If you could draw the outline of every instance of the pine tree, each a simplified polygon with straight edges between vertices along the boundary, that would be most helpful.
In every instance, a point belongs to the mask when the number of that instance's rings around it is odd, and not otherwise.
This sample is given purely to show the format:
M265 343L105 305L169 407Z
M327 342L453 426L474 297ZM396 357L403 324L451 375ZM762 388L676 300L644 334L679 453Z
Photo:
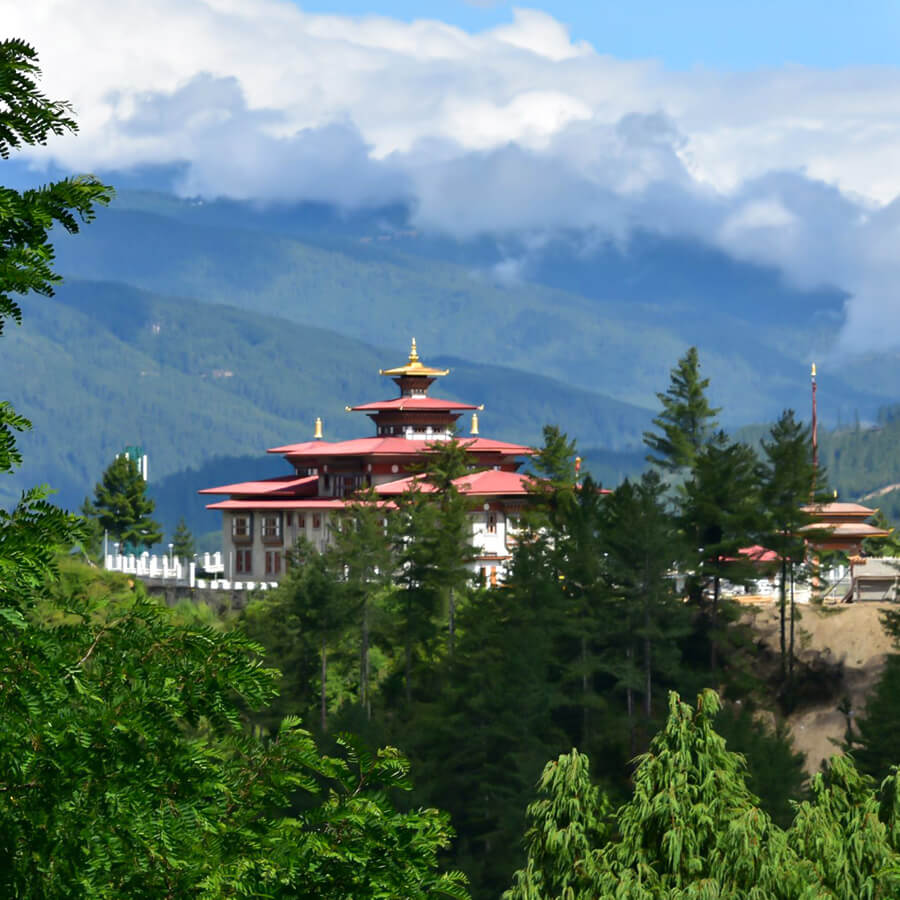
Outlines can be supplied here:
M647 457L648 461L671 473L676 473L691 469L697 455L714 432L719 409L710 407L706 394L710 379L701 379L699 357L696 347L691 347L670 373L670 386L666 392L656 394L662 406L662 412L652 421L658 432L644 432L644 442L650 451Z
M397 563L394 544L386 520L386 512L374 491L361 494L345 509L340 525L334 535L333 551L344 579L348 606L354 610L359 629L359 702L367 720L371 718L372 703L371 678L371 655L373 630L378 631L392 592Z
M805 536L801 530L815 521L807 508L815 485L821 487L824 475L813 466L810 432L809 428L796 421L793 410L784 411L771 430L769 439L761 441L766 463L762 468L761 498L765 508L767 522L762 541L766 548L778 553L780 574L779 589L780 647L782 680L787 684L788 696L792 696L794 650L795 618L793 586L797 575L804 563L806 554ZM786 624L788 609L790 614L790 640L787 636ZM788 604L789 584L791 588Z
M195 548L193 536L187 526L183 517L181 517L178 522L173 538L173 553L174 557L181 560L186 564L195 556Z
M144 546L148 548L162 540L162 531L158 523L150 518L155 508L155 502L146 495L146 486L136 462L123 453L115 459L105 471L100 482L96 485L93 505L99 525L108 531L111 538L133 548Z
M538 783L538 799L529 804L527 811L528 827L525 834L527 864L513 876L513 886L503 894L503 900L536 900L590 896L596 877L594 851L604 844L609 832L608 818L611 810L608 800L591 781L588 757L574 750L547 764Z
M652 731L654 680L658 674L670 678L676 676L680 661L679 640L691 631L689 612L676 596L670 573L678 554L679 542L674 520L664 506L664 486L658 474L649 471L636 483L625 481L606 501L608 516L605 522L604 548L607 555L607 574L610 595L616 598L617 620L622 626L621 639L613 642L616 664L626 692L632 755L636 752L634 695L643 695L643 711L647 732Z
M739 585L756 575L755 565L739 551L757 543L763 523L758 493L757 459L752 449L742 443L729 441L723 432L718 432L696 456L691 476L684 486L680 519L685 545L685 566L693 574L689 582L689 594L705 611L709 625L710 669L716 668L720 640L719 625L721 590L724 580Z

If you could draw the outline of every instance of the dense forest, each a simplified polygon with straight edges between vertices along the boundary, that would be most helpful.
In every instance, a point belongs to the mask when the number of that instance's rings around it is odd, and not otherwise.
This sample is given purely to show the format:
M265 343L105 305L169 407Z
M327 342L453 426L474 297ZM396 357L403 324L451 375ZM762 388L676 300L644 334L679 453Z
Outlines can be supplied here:
M807 578L797 537L812 482L824 491L824 473L811 465L809 432L788 409L762 440L760 453L720 431L695 349L678 360L645 438L653 470L606 493L575 471L575 444L555 426L546 426L509 576L504 586L478 585L468 576L467 503L452 482L472 468L463 440L435 445L419 478L388 514L364 495L348 508L324 554L298 544L285 582L238 614L217 619L204 607L165 608L132 580L102 571L90 560L87 522L50 504L46 487L33 489L0 515L0 893L23 898L209 897L327 898L630 898L634 900L895 897L900 889L900 777L893 765L896 665L890 663L874 701L882 717L865 716L847 742L858 758L838 757L808 785L785 733L754 713L773 692L784 709L797 703L806 673L795 658L789 585ZM87 175L23 192L0 188L0 326L17 327L23 293L51 294L58 281L48 234L55 223L76 234L112 196L110 187ZM40 94L36 52L21 40L0 41L0 155L77 128L67 105ZM720 591L724 580L739 583L755 573L739 551L753 542L778 550L782 652L766 661ZM24 459L17 439L31 424L6 401L0 403L0 473L6 478ZM900 636L896 615L885 624Z

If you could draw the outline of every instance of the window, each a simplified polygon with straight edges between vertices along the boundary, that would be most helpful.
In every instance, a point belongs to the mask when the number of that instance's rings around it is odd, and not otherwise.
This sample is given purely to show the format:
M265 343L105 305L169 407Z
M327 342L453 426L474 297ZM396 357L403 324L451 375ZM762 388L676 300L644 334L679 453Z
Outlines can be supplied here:
M286 527L291 527L292 525L292 513L290 512L285 513L286 519Z
M235 551L235 572L239 574L249 574L252 570L252 551L249 549L240 549Z
M297 513L297 529L305 529L305 513Z
M250 537L250 524L248 516L234 516L232 519L232 537L245 538Z
M315 530L319 530L321 527L321 515L318 513L314 513L312 517L312 528Z
M274 515L265 515L262 519L262 534L263 538L280 538L281 534L281 518L279 513Z
M488 512L487 517L487 531L490 533L495 533L497 524L497 516L495 512Z
M276 575L280 574L281 568L281 553L278 551L266 551L265 556L265 575Z

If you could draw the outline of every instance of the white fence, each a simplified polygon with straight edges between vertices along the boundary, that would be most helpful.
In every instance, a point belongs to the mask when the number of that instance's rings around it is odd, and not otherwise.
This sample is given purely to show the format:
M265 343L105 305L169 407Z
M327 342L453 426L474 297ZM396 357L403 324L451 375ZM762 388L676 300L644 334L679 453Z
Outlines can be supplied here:
M186 564L181 560L165 554L157 555L145 552L139 555L114 553L105 555L104 566L106 570L119 572L143 579L161 582L172 586L218 590L264 590L277 586L277 582L231 581L220 576L224 576L224 564L221 552L199 554ZM198 571L215 577L209 578L197 578Z

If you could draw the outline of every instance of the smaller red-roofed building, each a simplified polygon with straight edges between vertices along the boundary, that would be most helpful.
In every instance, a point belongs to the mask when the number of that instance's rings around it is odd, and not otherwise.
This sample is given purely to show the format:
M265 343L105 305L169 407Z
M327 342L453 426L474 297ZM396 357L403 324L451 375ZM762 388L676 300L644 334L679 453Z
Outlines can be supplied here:
M399 397L347 407L348 411L364 412L374 422L375 436L335 442L324 441L320 421L316 423L315 439L271 448L267 452L282 455L293 472L276 478L247 481L200 490L200 494L226 497L207 506L223 512L223 552L226 576L229 580L278 582L284 570L284 554L303 536L322 551L328 544L334 521L360 491L373 489L386 507L421 479L413 474L436 442L451 439L462 414L473 412L471 435L462 440L477 469L456 481L457 489L471 500L471 540L476 553L471 565L473 574L494 585L502 581L515 544L521 514L528 500L531 478L518 470L532 449L526 446L482 437L478 432L478 406L429 396L428 391L435 380L449 373L421 363L414 338L407 364L379 372L393 379L400 391ZM428 491L429 486L421 482L417 488Z

